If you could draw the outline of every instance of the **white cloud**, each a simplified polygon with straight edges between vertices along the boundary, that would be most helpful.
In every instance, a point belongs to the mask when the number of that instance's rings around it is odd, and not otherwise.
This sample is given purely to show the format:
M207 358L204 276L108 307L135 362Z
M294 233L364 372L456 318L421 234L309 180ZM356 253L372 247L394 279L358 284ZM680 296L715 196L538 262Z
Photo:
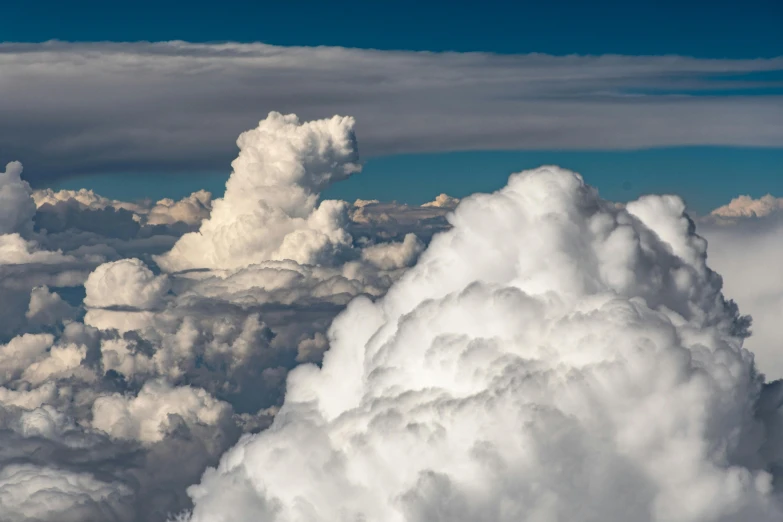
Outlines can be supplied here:
M45 286L35 287L31 292L30 300L26 314L27 320L34 325L50 326L71 318L75 317L75 312L74 308L62 299L59 294L52 292Z
M343 228L348 206L343 202L329 200L318 203L319 192L334 182L344 179L359 170L357 149L353 132L354 119L336 116L331 119L300 123L296 115L271 114L254 129L243 133L237 141L241 153L232 164L233 172L227 183L224 197L215 201L210 218L203 222L199 231L184 235L170 252L156 259L160 266L169 271L197 268L239 268L269 260L292 260L302 264L315 264L331 260L339 251L350 247L351 239Z
M783 208L783 200L768 194L758 199L754 199L749 196L745 195L732 199L731 202L712 211L709 215L716 218L734 219L741 218L764 217L779 211Z
M706 266L706 242L695 234L680 198L648 196L623 208L604 201L575 174L553 166L513 175L506 187L495 194L466 197L450 218L455 228L435 237L418 262L378 302L359 297L333 322L323 366L302 365L289 375L286 399L271 429L241 441L189 491L196 504L189 520L354 520L393 521L522 520L679 521L780 520L783 513L775 497L770 457L779 441L764 438L762 422L779 423L776 408L756 407L763 383L755 373L751 355L742 348L744 321L721 294L721 279Z
M0 504L3 510L3 519L9 522L27 522L33 520L56 520L62 522L108 521L129 522L133 518L128 514L133 511L128 504L131 490L123 484L102 482L89 473L81 473L23 464L10 464L0 469Z
M450 208L456 207L460 200L457 198L452 197L444 193L440 193L433 201L425 203L420 206L425 207Z
M159 442L165 438L167 433L177 426L171 421L175 418L189 424L199 424L213 425L230 422L231 408L227 403L219 401L203 390L187 386L173 387L164 381L148 381L135 397L130 398L117 394L98 398L93 404L92 425L115 438L126 439L134 439L147 444Z
M212 196L210 192L204 190L200 190L180 200L176 201L168 198L157 201L155 205L150 209L146 216L146 223L152 225L183 223L190 225L200 225L203 220L209 217L212 205Z
M415 234L410 233L405 236L404 241L397 243L384 243L365 247L362 251L362 259L374 265L381 270L392 270L409 267L415 262L419 254L423 251L424 247L423 243L417 238Z
M95 308L126 307L141 309L153 309L161 304L170 287L167 275L155 275L138 259L123 259L118 261L102 264L93 271L87 279L84 285L86 290L85 305Z
M770 83L750 79L749 74L783 70L783 60L714 60L683 57L507 55L384 51L322 47L279 47L261 44L115 43L76 43L50 42L39 44L0 44L0 68L3 72L0 131L0 160L22 159L33 181L87 172L172 171L186 172L223 169L234 153L232 138L255 123L256 115L274 110L296 113L304 119L324 118L336 114L352 114L361 124L364 156L409 152L491 149L633 148L688 145L733 145L776 146L783 142L783 105L777 95L718 96L719 89L759 89Z

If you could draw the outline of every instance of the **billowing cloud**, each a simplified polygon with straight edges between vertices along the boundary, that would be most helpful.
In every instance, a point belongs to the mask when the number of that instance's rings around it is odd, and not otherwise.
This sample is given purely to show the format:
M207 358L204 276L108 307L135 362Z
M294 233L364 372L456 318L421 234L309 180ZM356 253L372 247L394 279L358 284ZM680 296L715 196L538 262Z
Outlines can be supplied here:
M206 190L201 190L194 193L189 196L177 201L167 198L157 201L155 205L149 210L146 216L146 223L152 225L183 223L190 225L200 225L203 220L209 217L212 205L212 194Z
M322 368L304 364L290 374L286 399L271 429L240 441L190 492L195 502L192 522L279 520L359 520L389 521L478 520L781 520L774 475L777 440L765 438L765 420L773 438L779 413L757 398L773 395L754 371L752 355L741 347L748 323L721 294L721 278L706 266L706 241L696 235L680 198L649 196L622 207L603 201L577 175L551 166L513 175L504 190L466 198L452 215L453 230L435 237L419 261L380 300L356 299L333 323Z
M210 218L203 222L199 231L184 235L170 252L156 259L159 265L169 271L197 268L239 268L269 260L292 260L302 264L317 264L333 258L335 253L350 246L352 237L342 227L347 218L346 203L330 200L318 202L319 193L332 183L346 178L359 170L357 149L353 131L354 119L343 117L300 123L296 115L271 114L254 129L243 133L237 141L241 153L232 164L233 172L227 183L224 197L215 201Z
M722 218L728 220L732 219L758 217L759 218L767 216L783 209L783 198L776 198L769 194L758 199L754 199L747 195L739 196L733 199L729 203L714 210L710 214L710 216L718 219Z
M28 168L28 178L35 186L57 177L87 173L120 172L186 172L223 170L234 154L233 138L256 123L257 115L271 111L292 112L307 120L348 113L360 121L364 156L410 152L492 149L614 149L690 145L731 145L778 146L783 140L783 107L779 96L763 90L774 85L762 73L783 70L782 58L758 60L709 60L684 57L507 55L386 51L322 47L279 47L261 44L117 43L76 43L50 42L38 44L0 44L0 70L4 71L0 104L0 161L21 160ZM748 95L722 95L728 90Z
M84 300L85 305L96 308L121 307L129 307L141 309L147 309L154 308L159 305L170 287L168 279L166 275L155 276L139 259L124 259L108 263L99 266L90 274L85 283L86 296Z
M459 199L450 196L444 193L440 193L433 201L425 203L420 206L425 207L448 208L452 209L456 207L459 202Z

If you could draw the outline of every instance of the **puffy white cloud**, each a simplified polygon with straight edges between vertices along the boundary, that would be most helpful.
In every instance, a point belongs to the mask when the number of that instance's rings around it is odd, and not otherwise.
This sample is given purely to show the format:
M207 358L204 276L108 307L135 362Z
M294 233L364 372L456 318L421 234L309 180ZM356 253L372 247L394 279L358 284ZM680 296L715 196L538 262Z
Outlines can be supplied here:
M377 302L358 297L333 323L322 367L302 365L289 374L287 397L270 430L243 439L189 491L196 505L188 518L194 522L277 520L367 520L382 521L485 520L718 521L741 520L778 521L783 516L772 474L777 444L772 438L780 418L774 396L755 372L752 355L742 347L746 322L721 294L721 278L706 266L706 241L695 235L681 199L648 196L623 208L600 200L579 176L552 166L513 175L505 188L495 194L466 197L451 217L454 229L436 236L416 264Z
M453 208L455 208L458 204L460 200L457 198L452 197L444 193L440 193L433 201L425 203L420 206L425 207Z
M9 381L20 377L23 371L27 368L50 348L54 342L54 336L50 334L26 334L12 339L6 344L0 346L0 384L4 384Z
M210 218L203 222L199 231L184 235L169 253L157 258L158 265L170 271L198 268L239 268L264 261L289 259L304 264L315 264L332 258L336 252L350 246L351 238L343 228L347 206L344 202L324 201L318 204L319 192L334 182L344 179L359 170L357 149L353 132L354 120L348 116L301 123L295 115L283 115L273 112L254 129L244 133L236 140L241 152L232 164L233 172L227 182L225 196L215 201Z
M26 314L26 317L31 324L36 325L49 326L54 325L66 319L72 319L75 315L75 309L61 298L59 294L52 292L45 286L35 287L31 292L30 300Z
M153 309L160 305L170 288L170 284L167 275L156 275L138 259L122 259L117 261L103 264L98 267L90 274L85 283L86 296L84 300L85 305L95 308L124 307L136 308L144 310Z
M423 243L417 238L415 234L410 233L405 236L404 241L397 243L385 243L369 246L362 250L362 259L369 262L382 270L392 270L411 266L424 248Z
M203 390L186 386L172 387L163 380L148 381L135 397L127 397L117 394L98 398L93 405L93 427L101 430L116 438L137 440L146 444L158 442L164 439L167 433L176 428L176 420L191 424L200 424L213 425L230 422L231 408L227 403L219 401Z
M199 225L205 219L209 217L212 205L212 196L210 192L204 190L200 190L180 200L176 201L168 198L157 201L155 205L146 213L146 223L151 225L172 224L181 222L190 225Z
M764 217L783 209L783 198L776 198L769 194L758 199L754 199L744 194L733 199L729 203L714 210L709 215L715 218L722 218L726 219L739 218Z
M5 264L30 264L34 263L49 264L57 264L75 260L73 257L64 255L60 252L49 251L40 249L38 243L26 240L17 233L0 235L0 265Z

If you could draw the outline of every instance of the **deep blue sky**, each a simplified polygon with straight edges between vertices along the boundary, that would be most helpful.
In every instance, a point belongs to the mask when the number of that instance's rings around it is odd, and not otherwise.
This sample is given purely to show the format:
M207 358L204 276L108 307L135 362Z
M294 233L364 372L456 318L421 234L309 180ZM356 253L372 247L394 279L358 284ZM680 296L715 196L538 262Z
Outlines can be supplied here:
M308 0L233 2L197 1L183 2L138 0L94 1L11 0L0 3L0 40L34 42L55 39L74 41L156 41L177 39L196 42L215 41L259 41L280 45L332 45L382 49L480 51L504 53L544 52L554 54L677 54L704 57L747 58L783 55L783 3L779 0L673 0L515 1L511 0L453 1L316 1Z
M676 54L710 58L749 58L783 56L783 0L705 1L550 1L412 2L399 0L368 2L282 1L264 2L71 1L3 2L0 6L0 40L34 42L56 39L75 41L150 41L178 39L197 42L218 41L259 41L281 45L332 45L382 49L480 51L503 53L600 54L654 55ZM604 152L541 151L537 152L476 152L371 158L363 174L332 190L332 196L390 199L419 203L442 191L461 196L476 190L492 190L502 185L508 173L551 162L580 171L610 199L627 199L648 191L680 192L701 213L741 193L783 195L783 149L684 148L646 151ZM219 193L227 172L164 176L134 173L69 180L58 185L74 189L84 185L108 196L129 199L145 197L179 197L203 186Z

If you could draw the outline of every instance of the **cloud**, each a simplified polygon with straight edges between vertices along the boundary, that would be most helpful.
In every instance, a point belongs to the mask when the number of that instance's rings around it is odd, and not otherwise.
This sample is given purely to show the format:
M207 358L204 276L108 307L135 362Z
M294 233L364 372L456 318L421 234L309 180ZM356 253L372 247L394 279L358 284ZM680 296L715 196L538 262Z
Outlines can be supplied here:
M746 195L740 196L731 200L731 202L712 211L710 216L718 220L727 220L756 217L759 218L768 216L783 209L783 200L768 194L758 199L754 199Z
M57 469L20 464L11 464L0 469L0 503L3 507L3 518L9 522L25 522L33 520L58 520L64 522L98 522L107 520L128 521L132 520L127 516L130 490L122 484L102 482L89 473L70 472Z
M18 159L26 163L28 179L38 186L67 175L109 172L185 172L222 170L234 154L233 137L256 123L255 116L274 110L296 113L305 120L350 113L362 123L363 155L486 149L549 149L558 148L614 149L691 145L778 146L783 140L781 97L762 92L771 83L752 79L758 73L783 70L782 58L755 60L710 60L681 57L498 55L479 53L439 53L364 50L329 47L279 47L261 44L117 43L76 43L50 42L38 44L0 44L0 68L3 72L0 131L0 161ZM720 89L745 92L749 95L722 96Z
M752 335L745 344L754 353L759 370L767 376L768 380L783 379L783 350L778 323L783 311L783 275L777 267L783 266L783 220L777 211L762 217L763 211L757 210L751 216L734 214L730 219L722 218L716 222L711 220L701 224L702 232L709 242L710 264L724 276L726 294L737 302L743 312L752 315Z
M477 520L781 520L776 480L778 404L775 387L764 387L743 344L747 322L721 293L721 278L706 265L706 241L697 235L680 199L672 196L648 196L622 207L601 200L576 174L551 166L512 175L507 186L496 193L465 198L450 217L453 229L435 237L415 265L376 302L358 297L332 324L322 367L302 365L290 373L285 401L271 429L243 439L189 491L195 502L189 521L312 520L436 521Z
M43 286L32 288L28 309L25 315L31 325L51 326L59 323L66 319L73 319L76 314L76 309L63 300L59 294L50 291L48 287Z
M21 179L22 165L18 162L11 162L6 167L5 172L0 173L0 235L22 232L30 232L33 216L35 212L35 205L30 197L31 191L29 184Z
M459 199L450 196L444 193L442 193L437 196L435 200L425 203L420 206L425 207L450 208L452 209L456 207L459 202Z
M84 304L92 308L130 307L144 310L155 308L161 304L164 297L170 287L169 281L166 275L155 276L139 259L123 259L118 261L102 264L91 273L84 284L86 292Z
M176 428L177 422L211 425L220 424L230 424L231 409L228 404L217 400L204 390L185 386L174 388L164 381L148 381L135 397L131 398L118 394L98 398L93 404L93 418L92 425L115 438L138 440L143 443L148 444L162 441L168 432Z
M342 226L347 217L345 203L331 200L318 202L319 193L335 181L345 179L360 169L353 128L354 119L336 116L330 119L301 123L295 115L283 115L273 112L253 130L243 133L237 141L241 153L232 164L233 172L227 183L224 197L215 201L209 219L203 222L199 231L184 235L168 253L156 259L158 264L167 271L201 268L233 269L269 260L292 260L302 264L316 264L329 261L340 250L350 247L351 239Z
M423 243L417 238L415 234L410 233L405 236L403 241L399 243L385 243L366 247L362 251L362 258L382 270L391 270L409 267L415 262L419 254L423 251L424 247Z
M155 205L150 209L146 216L146 223L152 225L183 223L190 225L200 225L203 220L209 217L212 205L212 196L210 192L204 190L200 190L178 201L167 198L157 201Z

